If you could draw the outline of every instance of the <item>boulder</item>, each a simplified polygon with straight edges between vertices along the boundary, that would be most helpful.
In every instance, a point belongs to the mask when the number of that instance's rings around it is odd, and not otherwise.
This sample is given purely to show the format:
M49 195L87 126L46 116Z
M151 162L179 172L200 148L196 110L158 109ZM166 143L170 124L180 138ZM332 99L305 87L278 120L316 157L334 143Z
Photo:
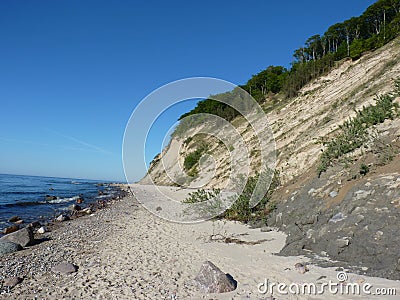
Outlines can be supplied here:
M83 213L88 214L92 214L92 212L93 212L91 208L88 207L80 211Z
M22 249L21 245L11 242L3 240L0 240L0 256L10 253L16 252L17 251L22 250Z
M19 226L18 225L15 225L8 227L4 229L2 233L5 234L9 234L15 232L19 230Z
M8 221L9 222L14 223L21 220L21 218L17 216L15 216L11 217Z
M29 223L28 226L29 227L37 228L41 227L41 224L38 222L31 222L33 223Z
M13 287L20 283L21 281L22 283L22 279L16 276L11 276L13 277L9 277L4 280L3 285L3 286L8 287Z
M55 200L58 198L56 196L46 195L45 197L46 201L50 201Z
M72 211L80 211L82 209L81 206L80 206L76 204L73 204L69 206L68 209Z
M82 204L84 202L84 198L80 196L79 196L76 201L77 204Z
M203 292L208 293L222 293L229 292L235 290L237 286L237 282L228 274L223 273L219 268L209 261L205 261L202 265L200 271L194 280Z
M73 273L77 271L77 266L74 265L70 263L64 262L62 263L60 263L52 268L52 270L54 273L63 274L68 274Z
M41 234L45 234L43 233L47 232L47 228L43 226L41 227L37 230L37 233Z
M60 214L62 215L59 215L56 219L56 221L61 222L66 221L71 219L67 216L65 215Z
M22 219L17 221L16 220L15 224L19 225L24 223L24 221Z
M23 247L27 246L33 243L34 241L34 237L33 232L31 227L27 227L6 235L1 238L0 237L0 241L7 241L15 243L20 245Z

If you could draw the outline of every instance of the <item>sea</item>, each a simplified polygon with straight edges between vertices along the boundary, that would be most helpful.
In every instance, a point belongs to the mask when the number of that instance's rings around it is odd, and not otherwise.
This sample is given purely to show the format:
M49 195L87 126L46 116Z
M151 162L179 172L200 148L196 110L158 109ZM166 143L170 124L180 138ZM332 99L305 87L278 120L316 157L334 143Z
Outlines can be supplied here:
M15 175L0 174L0 231L11 225L8 221L12 216L17 216L24 220L25 224L36 221L43 222L50 220L67 210L69 206L75 203L80 196L85 200L80 206L84 207L99 200L106 200L112 198L119 191L108 182L101 182L92 180L33 176Z

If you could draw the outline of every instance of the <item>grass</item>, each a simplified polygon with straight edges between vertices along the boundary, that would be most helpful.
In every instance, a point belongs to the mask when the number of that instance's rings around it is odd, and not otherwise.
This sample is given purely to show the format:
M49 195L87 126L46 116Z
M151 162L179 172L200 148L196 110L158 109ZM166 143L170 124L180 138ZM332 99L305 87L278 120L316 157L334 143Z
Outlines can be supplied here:
M346 154L351 152L363 146L369 139L368 128L383 122L387 119L393 119L399 116L399 107L398 103L394 102L395 98L400 95L400 80L396 80L395 89L393 92L376 97L376 104L365 107L362 110L356 111L356 116L344 122L339 128L339 133L333 138L329 140L322 140L325 149L321 155L318 170L319 175L326 171L332 165L333 161L340 158Z

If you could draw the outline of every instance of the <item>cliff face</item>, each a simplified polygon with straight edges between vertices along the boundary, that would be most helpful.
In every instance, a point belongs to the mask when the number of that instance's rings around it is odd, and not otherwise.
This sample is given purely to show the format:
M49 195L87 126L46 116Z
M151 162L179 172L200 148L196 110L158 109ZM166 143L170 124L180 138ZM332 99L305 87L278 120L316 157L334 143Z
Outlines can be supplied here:
M350 117L355 115L354 111L374 102L374 97L378 94L382 94L391 90L395 79L400 76L400 40L397 39L374 52L366 54L356 61L347 60L339 63L337 67L325 76L321 77L307 85L300 91L299 96L290 100L281 101L273 105L267 102L264 106L273 107L266 113L275 139L277 154L277 169L281 172L281 183L286 183L294 178L314 169L323 147L317 141L334 133L343 122ZM202 160L202 166L192 181L186 183L191 187L198 187L202 185L207 188L218 187L223 187L228 179L230 170L229 153L238 147L237 141L233 140L229 146L222 147L215 138L207 136L195 136L201 128L192 128L193 139L189 142L185 142L178 137L174 137L167 148L154 160L150 167L148 174L142 179L140 183L150 183L150 176L157 185L169 185L173 184L167 174L178 174L183 167L185 158L190 152L195 151L202 142L208 146L207 152L214 158ZM238 117L232 123L244 139L251 158L252 174L256 171L260 161L257 155L258 148L256 136L245 119ZM235 155L246 155L236 151Z
M297 98L264 104L276 144L277 168L280 172L281 185L271 196L276 208L269 214L265 225L277 227L289 235L281 255L308 255L321 265L342 266L356 272L400 280L400 256L398 251L400 220L400 118L389 119L368 129L368 141L364 146L344 155L319 176L317 170L322 150L326 150L318 141L336 136L340 130L339 126L363 108L376 102L376 96L393 91L394 80L400 78L400 39L396 39L382 48L364 55L357 61L348 60L340 62L334 70L304 87ZM186 169L194 175L191 180L181 181L191 187L224 187L230 175L229 154L233 153L241 159L246 159L245 154L235 150L239 146L234 138L228 145L223 145L214 138L204 135L196 135L201 125L188 131L189 139L183 140L178 137L173 138L170 144L152 163L148 174L141 182L150 184L150 175L157 185L174 185L167 174L179 173L188 155L205 146L209 156L201 158L199 165ZM251 173L255 173L260 166L259 150L254 132L243 118L236 118L232 123L244 139L251 158ZM395 102L399 103L400 99L396 97Z

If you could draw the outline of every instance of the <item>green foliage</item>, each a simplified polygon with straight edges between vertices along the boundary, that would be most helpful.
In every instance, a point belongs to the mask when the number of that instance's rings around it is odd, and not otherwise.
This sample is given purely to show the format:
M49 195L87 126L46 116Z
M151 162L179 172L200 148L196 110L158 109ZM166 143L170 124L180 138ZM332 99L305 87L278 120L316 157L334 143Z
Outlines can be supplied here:
M207 201L212 199L216 197L220 194L220 189L214 189L210 191L202 189L200 189L194 192L190 193L189 192L189 197L184 200L183 203L197 203Z
M328 141L322 141L322 143L325 147L325 149L321 155L318 170L319 174L326 171L331 164L333 160L337 159L350 152L363 146L368 139L368 128L375 125L383 122L387 119L393 119L399 115L399 105L393 100L399 95L400 89L400 81L397 81L395 92L382 95L376 98L376 104L365 107L362 110L358 111L356 116L344 122L339 128L340 132L332 139Z
M364 176L369 172L369 168L368 165L367 165L363 163L362 165L361 163L359 174L360 172L360 175Z
M205 145L201 145L200 147L193 152L190 153L185 157L184 162L184 166L185 170L190 170L195 166L197 165L201 157L207 150L207 146ZM192 174L193 175L197 174L196 173L196 172Z
M248 222L251 220L263 218L267 214L277 207L276 205L269 202L271 198L272 194L280 184L279 171L275 169L270 185L269 189L260 202L254 207L250 207L249 203L257 184L260 175L258 174L252 177L248 178L244 189L236 201L232 205L222 216L223 217L230 220L234 220L244 222Z

